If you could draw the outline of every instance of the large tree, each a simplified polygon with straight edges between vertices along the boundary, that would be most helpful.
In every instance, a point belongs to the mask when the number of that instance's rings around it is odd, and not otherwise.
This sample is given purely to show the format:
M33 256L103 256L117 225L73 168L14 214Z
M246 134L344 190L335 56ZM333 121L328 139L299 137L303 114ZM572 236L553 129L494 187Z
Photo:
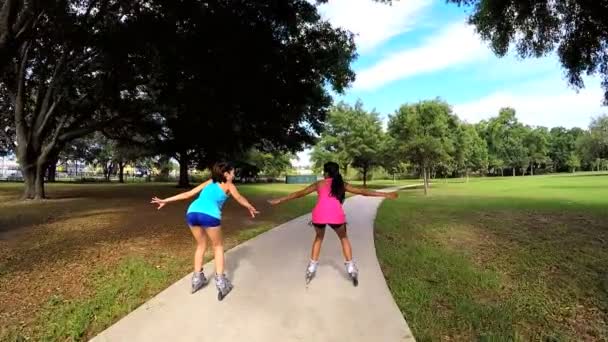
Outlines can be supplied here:
M302 0L277 2L269 0L252 2L243 0L202 2L198 0L170 1L66 0L44 3L40 6L19 5L15 0L4 4L1 17L33 18L23 29L5 28L0 34L13 48L0 48L0 53L12 54L2 66L0 97L11 99L12 124L16 129L19 159L26 177L25 197L44 198L43 175L49 163L69 141L110 125L125 126L129 120L138 125L143 115L149 115L164 129L154 133L157 143L181 161L183 177L194 158L199 166L206 166L214 160L232 156L255 145L264 150L271 148L295 150L314 141L314 134L319 131L331 101L328 84L339 94L355 78L349 64L356 55L352 34L335 28L321 19L314 5Z
M429 182L429 170L448 157L453 150L452 132L456 129L457 121L449 105L444 101L437 99L424 101L413 104L402 105L396 113L390 116L388 128L389 135L397 142L399 151L402 159L407 160L418 166L422 172L424 182L425 194L428 194Z
M510 108L502 108L499 112L498 116L490 119L487 124L486 133L486 137L491 155L499 161L503 162L511 168L514 177L518 169L527 168L529 162L528 151L524 144L525 132L525 127L517 121L515 109Z
M180 185L187 185L187 171L190 166L206 167L215 160L240 156L253 147L265 152L276 150L292 152L301 148L303 144L312 144L321 128L331 102L330 87L339 94L355 78L349 64L355 56L355 46L351 33L334 28L320 17L315 6L304 0L274 1L214 1L204 5L197 1L190 1L180 7L173 7L162 13L172 20L157 29L163 43L154 54L163 67L155 77L154 94L159 106L159 117L165 129L159 139L159 145L180 162ZM174 70L170 74L163 70Z
M138 86L142 81L138 76L145 73L141 70L147 65L143 49L137 50L143 30L138 25L138 12L146 8L138 2L125 2L116 0L88 1L5 1L0 14L0 82L0 100L8 102L10 110L0 114L9 118L15 130L17 144L16 152L25 180L24 198L44 198L44 176L50 163L56 160L62 148L72 140L133 116L138 112L132 104L139 96Z
M351 129L352 134L349 153L352 158L352 166L356 168L361 172L363 180L363 185L366 186L369 172L372 168L381 164L382 160L382 155L383 141L385 137L378 114L374 112L366 112L361 110L354 113L355 115Z
M608 36L608 1L570 0L538 1L522 0L448 0L446 1L473 8L468 22L473 24L483 39L489 42L495 53L500 56L505 56L513 45L520 57L540 57L556 50L561 63L567 74L569 83L577 88L584 87L583 75L599 74L603 79L602 84L605 91L604 102L608 103Z

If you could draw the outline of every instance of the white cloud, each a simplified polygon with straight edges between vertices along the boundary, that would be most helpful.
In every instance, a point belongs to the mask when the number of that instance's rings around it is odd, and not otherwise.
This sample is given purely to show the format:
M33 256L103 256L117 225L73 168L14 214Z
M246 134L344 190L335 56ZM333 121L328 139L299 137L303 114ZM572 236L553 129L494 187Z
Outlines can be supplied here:
M355 39L360 53L364 53L371 50L395 36L410 30L415 23L415 19L423 9L429 6L433 0L405 0L393 1L392 5L383 4L370 0L332 0L327 3L319 6L319 10L323 17L328 20L334 25L347 29L357 35Z
M419 74L442 70L453 66L481 60L490 56L491 52L480 40L473 27L460 22L447 26L435 36L429 39L421 46L396 53L382 60L369 68L359 71L353 86L354 90L372 90L391 82L410 77Z
M565 80L549 79L526 86L521 86L517 90L497 92L474 101L454 106L454 111L460 118L472 123L495 116L502 107L511 107L515 109L519 120L528 125L549 127L562 126L569 128L574 127L586 128L593 117L608 112L607 108L602 106L603 91L599 85L595 82L579 92L567 87Z

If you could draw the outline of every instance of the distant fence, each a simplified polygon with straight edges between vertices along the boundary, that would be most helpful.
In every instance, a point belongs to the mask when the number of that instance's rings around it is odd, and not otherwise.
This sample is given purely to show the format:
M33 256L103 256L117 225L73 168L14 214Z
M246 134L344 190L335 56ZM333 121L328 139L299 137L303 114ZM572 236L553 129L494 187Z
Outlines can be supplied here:
M287 175L285 180L286 184L310 184L316 182L318 178L316 175Z

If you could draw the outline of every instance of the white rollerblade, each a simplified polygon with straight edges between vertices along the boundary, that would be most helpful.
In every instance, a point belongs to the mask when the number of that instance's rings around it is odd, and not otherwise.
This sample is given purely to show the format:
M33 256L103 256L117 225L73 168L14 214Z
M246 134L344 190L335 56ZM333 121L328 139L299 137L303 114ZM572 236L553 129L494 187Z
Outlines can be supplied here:
M316 261L310 260L309 264L306 271L306 275L305 280L306 278L306 284L308 285L314 277L315 276L318 264L318 261Z
M346 271L351 279L355 287L358 286L358 269L354 261L350 260L352 261L349 261L345 262Z

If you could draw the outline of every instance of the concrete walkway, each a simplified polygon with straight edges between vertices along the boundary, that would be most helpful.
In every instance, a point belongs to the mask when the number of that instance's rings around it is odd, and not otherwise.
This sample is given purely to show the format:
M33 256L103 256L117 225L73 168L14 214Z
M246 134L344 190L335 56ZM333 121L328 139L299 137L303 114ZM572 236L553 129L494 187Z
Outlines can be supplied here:
M415 341L410 330L388 289L376 257L373 235L373 223L381 199L356 196L347 200L345 206L354 256L360 270L359 287L354 287L345 273L339 241L329 227L326 233L317 275L307 287L304 278L314 231L308 225L310 215L295 219L226 252L227 272L235 287L221 303L217 299L217 292L213 281L205 288L194 294L190 294L191 273L168 288L96 337L91 341L201 341L224 342L253 341L372 341L376 342ZM214 274L213 262L204 267L206 274Z

